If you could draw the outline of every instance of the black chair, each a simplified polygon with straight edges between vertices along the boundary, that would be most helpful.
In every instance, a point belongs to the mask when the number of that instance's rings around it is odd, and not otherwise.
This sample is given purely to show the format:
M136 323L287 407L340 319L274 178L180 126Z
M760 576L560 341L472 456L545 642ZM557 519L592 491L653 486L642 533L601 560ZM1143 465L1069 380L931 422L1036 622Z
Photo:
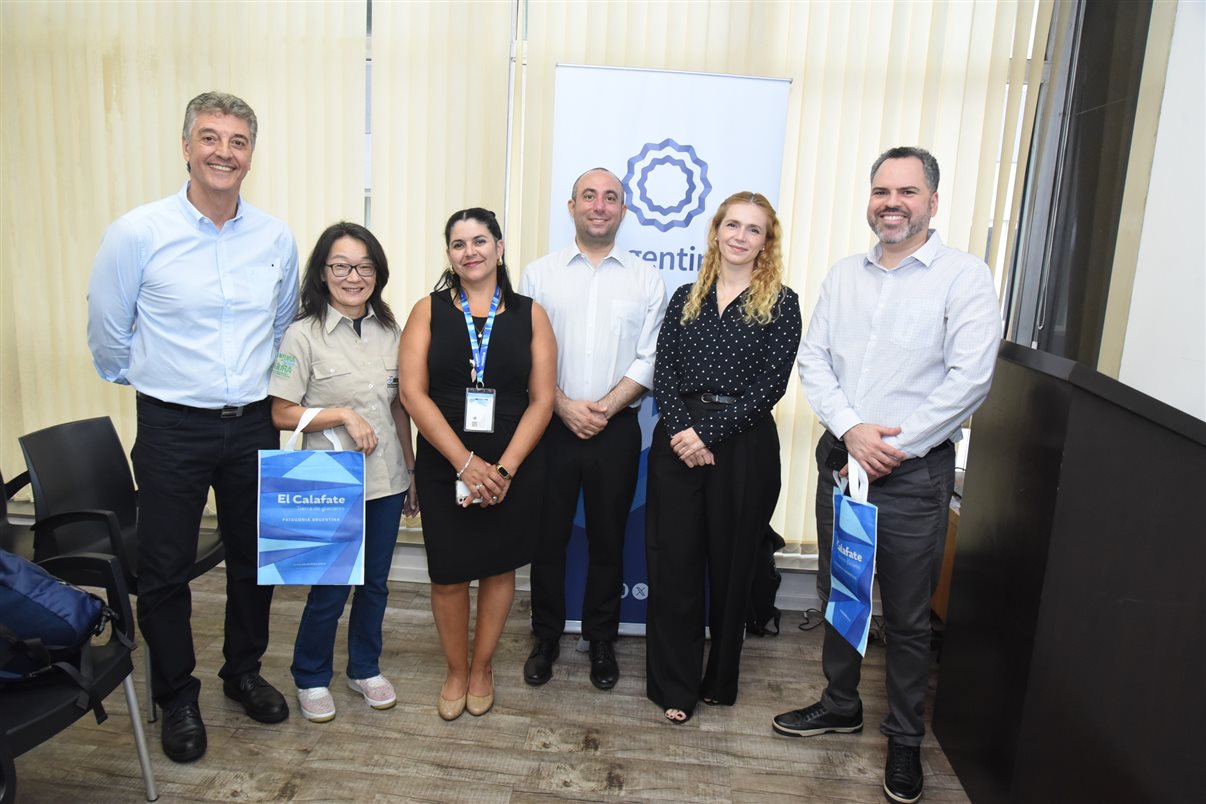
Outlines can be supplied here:
M137 495L123 447L109 417L101 417L56 425L20 437L34 499L36 521L34 527L34 560L38 561L53 556L93 551L119 557L129 592L138 595ZM224 547L217 529L199 532L197 556L189 576L191 581L209 571L224 559ZM148 721L156 720L156 710L151 693L151 663L149 651L145 650ZM53 528L45 524L53 518Z
M0 475L0 483L4 488L4 496L0 504L0 548L32 561L34 552L34 535L32 522L14 521L10 516L8 510L8 502L18 491L29 483L29 472L24 472L7 482L2 481L4 476Z
M108 607L115 613L108 642L92 645L93 679L96 700L101 701L121 685L124 689L148 802L158 797L132 679L133 668L132 649L135 625L123 571L118 559L111 555L79 554L48 559L40 564L56 577L77 585L104 589ZM0 688L0 800L5 804L15 801L17 784L14 759L66 729L90 711L80 700L81 687L64 673L54 673L35 681Z

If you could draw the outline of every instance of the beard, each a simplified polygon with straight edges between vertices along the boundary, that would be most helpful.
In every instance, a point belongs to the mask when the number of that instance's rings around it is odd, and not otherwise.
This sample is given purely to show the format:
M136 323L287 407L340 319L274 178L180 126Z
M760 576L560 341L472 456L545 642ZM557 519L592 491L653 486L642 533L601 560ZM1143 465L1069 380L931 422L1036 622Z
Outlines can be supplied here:
M867 220L870 227L880 241L886 244L895 244L903 242L928 229L929 218L914 220L905 210L889 209L880 212L896 212L906 215L903 227L892 229L885 227L878 219L877 215L868 214Z

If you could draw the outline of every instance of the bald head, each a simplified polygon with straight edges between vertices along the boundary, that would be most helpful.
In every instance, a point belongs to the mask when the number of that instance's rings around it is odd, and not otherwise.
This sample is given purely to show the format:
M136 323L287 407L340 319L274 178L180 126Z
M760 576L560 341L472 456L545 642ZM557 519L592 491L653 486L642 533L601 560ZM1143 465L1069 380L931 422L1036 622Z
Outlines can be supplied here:
M574 182L571 193L571 201L576 200L578 196L582 182L589 177L592 179L590 184L596 184L607 176L613 183L614 189L617 189L622 199L623 196L623 186L621 181L616 175L606 168L602 167L595 167L581 174Z

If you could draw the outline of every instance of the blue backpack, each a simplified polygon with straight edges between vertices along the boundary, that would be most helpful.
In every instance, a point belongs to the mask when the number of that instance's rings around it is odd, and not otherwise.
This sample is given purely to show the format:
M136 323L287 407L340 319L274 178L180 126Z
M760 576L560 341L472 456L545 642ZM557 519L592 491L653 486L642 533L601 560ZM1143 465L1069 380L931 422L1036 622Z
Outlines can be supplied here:
M52 576L40 566L0 548L0 686L31 682L58 672L66 673L81 689L80 707L94 710L100 723L105 717L103 709L93 693L91 638L102 633L113 615L101 598Z

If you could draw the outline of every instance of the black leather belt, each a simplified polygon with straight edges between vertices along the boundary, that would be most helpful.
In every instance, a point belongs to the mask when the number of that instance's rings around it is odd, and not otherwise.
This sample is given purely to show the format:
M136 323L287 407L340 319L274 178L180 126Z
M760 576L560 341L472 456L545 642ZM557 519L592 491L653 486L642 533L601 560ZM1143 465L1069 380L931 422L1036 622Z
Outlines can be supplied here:
M193 413L200 415L224 419L234 419L255 411L267 404L267 398L242 405L230 405L214 409L194 407L166 401L138 392L137 396L138 400L160 407L171 410Z
M702 393L688 397L706 404L730 405L738 402L740 397L728 395L709 393Z
M952 449L955 447L955 443L949 439L948 439L931 448L927 455L933 452L948 449ZM836 442L845 443L830 431L826 430L823 436L827 436ZM912 461L917 459L908 459Z

